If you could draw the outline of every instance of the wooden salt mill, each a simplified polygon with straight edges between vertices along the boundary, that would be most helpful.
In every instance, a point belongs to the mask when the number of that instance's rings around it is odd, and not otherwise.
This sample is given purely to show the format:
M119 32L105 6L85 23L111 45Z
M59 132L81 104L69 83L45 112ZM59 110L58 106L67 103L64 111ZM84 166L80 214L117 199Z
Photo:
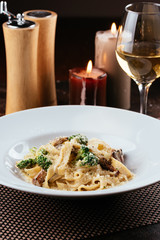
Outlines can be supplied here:
M55 49L55 34L57 18L57 14L54 12L46 10L30 10L32 11L28 11L24 12L24 17L25 19L33 21L39 24L39 29L38 50L38 88L40 95L40 105L42 106L57 105L56 91L55 80L54 51Z
M3 28L5 43L6 54L7 70L7 87L6 110L6 114L12 113L18 111L30 108L39 107L39 100L37 84L37 55L38 37L38 33L39 27L37 23L30 21L24 20L23 15L19 14L18 13L17 17L3 24Z

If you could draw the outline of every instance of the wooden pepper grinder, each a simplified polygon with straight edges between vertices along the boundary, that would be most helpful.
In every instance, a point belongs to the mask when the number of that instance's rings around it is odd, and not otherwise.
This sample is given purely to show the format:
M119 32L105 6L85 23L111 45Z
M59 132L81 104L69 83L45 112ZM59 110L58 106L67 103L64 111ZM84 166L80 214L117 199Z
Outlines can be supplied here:
M31 21L24 20L23 15L19 14L18 13L17 18L10 20L6 23L3 24L3 28L5 43L6 54L7 70L7 87L6 110L6 114L12 113L18 111L39 106L39 100L37 84L37 56L38 36L38 32L39 28L38 24Z
M7 6L7 2L5 1L0 1L0 86L6 86L6 62L5 47L4 40L3 29L2 24L7 21L8 21L8 17L14 18L15 16L13 14L8 11Z
M57 14L54 12L46 10L30 10L32 11L28 11L24 12L24 17L25 19L37 22L39 25L39 29L38 50L38 87L40 95L40 102L41 106L56 105L57 105L56 91L55 80L54 51L55 49L55 34L57 18Z

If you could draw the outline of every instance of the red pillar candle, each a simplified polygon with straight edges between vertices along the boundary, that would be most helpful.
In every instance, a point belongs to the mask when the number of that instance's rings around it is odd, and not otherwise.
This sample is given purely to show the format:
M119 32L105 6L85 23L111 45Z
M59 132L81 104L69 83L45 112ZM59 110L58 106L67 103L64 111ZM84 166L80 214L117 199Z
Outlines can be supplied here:
M69 82L70 87L69 92L70 92L69 99L70 104L85 105L95 105L106 106L106 80L107 76L105 72L97 68L92 68L92 62L90 62L90 67L88 63L87 70L84 68L74 68L70 70L69 71Z

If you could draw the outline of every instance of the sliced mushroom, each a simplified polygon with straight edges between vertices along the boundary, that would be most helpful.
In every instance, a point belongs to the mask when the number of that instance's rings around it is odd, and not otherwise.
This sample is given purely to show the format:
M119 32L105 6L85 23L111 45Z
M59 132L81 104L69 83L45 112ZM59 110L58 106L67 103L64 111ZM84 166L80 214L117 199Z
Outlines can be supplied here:
M99 163L103 169L112 171L112 172L116 170L112 165L112 159L106 160L108 159L103 158L99 158Z
M122 163L124 163L124 155L122 151L122 149L118 149L120 150L114 150L112 154L112 157L121 162Z
M32 183L37 186L42 187L43 182L45 181L45 176L46 178L47 172L44 170L42 170L33 178Z
M59 137L58 139L57 137L53 143L53 146L59 149L60 147L61 149L62 144L69 139L67 138L69 137Z

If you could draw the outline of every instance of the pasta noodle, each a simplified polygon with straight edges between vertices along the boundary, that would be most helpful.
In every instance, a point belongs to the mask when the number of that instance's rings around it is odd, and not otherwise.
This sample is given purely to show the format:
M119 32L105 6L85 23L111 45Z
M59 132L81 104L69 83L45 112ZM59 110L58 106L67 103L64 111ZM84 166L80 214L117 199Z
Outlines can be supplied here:
M36 147L32 148L22 161L17 162L16 165L20 170L25 179L25 180L38 186L57 190L78 191L89 191L106 189L123 184L132 179L134 175L124 164L122 150L116 150L112 148L106 143L99 139L93 138L89 140L83 135L78 134L67 137L60 137L53 140L37 149Z

